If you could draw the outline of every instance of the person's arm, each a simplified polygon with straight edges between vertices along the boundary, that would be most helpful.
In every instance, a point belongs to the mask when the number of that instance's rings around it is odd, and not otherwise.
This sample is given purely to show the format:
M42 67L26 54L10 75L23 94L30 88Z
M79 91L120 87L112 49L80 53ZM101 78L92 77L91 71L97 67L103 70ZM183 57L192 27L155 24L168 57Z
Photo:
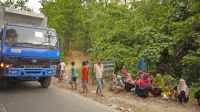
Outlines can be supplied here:
M102 78L104 75L104 68L102 67L104 67L102 63L101 65L100 68L101 66Z
M70 74L72 80L73 76L74 71L73 73L74 68L72 66L71 71L71 76Z
M96 74L96 65L94 65L94 68L93 73Z
M88 71L87 67L84 67L83 70L83 76L86 77L87 77L87 69Z
M186 90L186 96L187 98L189 94L189 90L187 85Z
M66 69L65 67L65 63L63 63L64 69L64 74Z

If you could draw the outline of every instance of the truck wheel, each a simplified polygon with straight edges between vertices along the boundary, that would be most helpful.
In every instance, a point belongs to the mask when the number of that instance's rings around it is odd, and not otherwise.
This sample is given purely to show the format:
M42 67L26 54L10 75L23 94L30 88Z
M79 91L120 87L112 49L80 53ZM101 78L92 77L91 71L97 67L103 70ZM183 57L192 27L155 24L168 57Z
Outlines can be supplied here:
M8 80L6 79L8 78L0 78L0 89L5 89L7 85Z
M44 88L48 88L50 85L51 81L51 77L45 77L40 79L41 87Z

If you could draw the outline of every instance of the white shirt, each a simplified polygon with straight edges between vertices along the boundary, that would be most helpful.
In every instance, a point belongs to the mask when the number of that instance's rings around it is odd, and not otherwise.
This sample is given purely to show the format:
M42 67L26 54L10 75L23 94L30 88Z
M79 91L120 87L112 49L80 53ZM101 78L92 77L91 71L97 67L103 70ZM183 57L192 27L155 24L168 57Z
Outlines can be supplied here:
M102 78L103 73L103 69L101 65L100 67L97 63L94 67L95 68L96 78Z
M65 64L66 63L62 62L60 64L60 70L65 70Z

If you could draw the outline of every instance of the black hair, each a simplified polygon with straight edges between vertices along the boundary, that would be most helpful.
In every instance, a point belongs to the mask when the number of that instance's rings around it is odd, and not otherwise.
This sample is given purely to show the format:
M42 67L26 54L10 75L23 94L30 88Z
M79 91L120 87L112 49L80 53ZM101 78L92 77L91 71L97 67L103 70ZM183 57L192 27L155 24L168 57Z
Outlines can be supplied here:
M82 65L85 66L86 64L85 60L84 62L83 60Z
M71 61L71 65L74 66L75 64L74 60L72 63Z

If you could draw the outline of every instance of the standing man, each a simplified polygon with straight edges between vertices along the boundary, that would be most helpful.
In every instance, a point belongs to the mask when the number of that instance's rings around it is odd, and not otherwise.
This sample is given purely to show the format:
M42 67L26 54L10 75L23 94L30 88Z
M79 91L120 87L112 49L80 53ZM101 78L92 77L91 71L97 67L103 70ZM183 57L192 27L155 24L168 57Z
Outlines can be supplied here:
M71 67L72 65L71 72L71 81L72 79L71 87L72 91L73 89L73 83L75 87L74 89L76 90L77 88L77 81L76 83L77 77L77 69L75 65L75 62L71 62Z
M88 68L86 62L84 62L86 61L82 62L82 83L83 89L82 93L88 92L88 86L87 88L88 80Z
M59 83L62 82L64 73L65 74L65 62L63 61L60 64L60 77L59 77ZM63 60L63 59L62 59Z
M96 91L96 95L101 94L99 95L103 96L102 89L103 91L103 79L102 74L103 76L103 70L101 66L101 62L100 61L96 64L98 65L95 65L95 70L94 68L95 71L96 79L98 83L97 90Z
M95 67L97 64L96 60L95 62L94 60L92 63L92 84L94 85L96 78L96 77L95 74L96 76L95 71Z

